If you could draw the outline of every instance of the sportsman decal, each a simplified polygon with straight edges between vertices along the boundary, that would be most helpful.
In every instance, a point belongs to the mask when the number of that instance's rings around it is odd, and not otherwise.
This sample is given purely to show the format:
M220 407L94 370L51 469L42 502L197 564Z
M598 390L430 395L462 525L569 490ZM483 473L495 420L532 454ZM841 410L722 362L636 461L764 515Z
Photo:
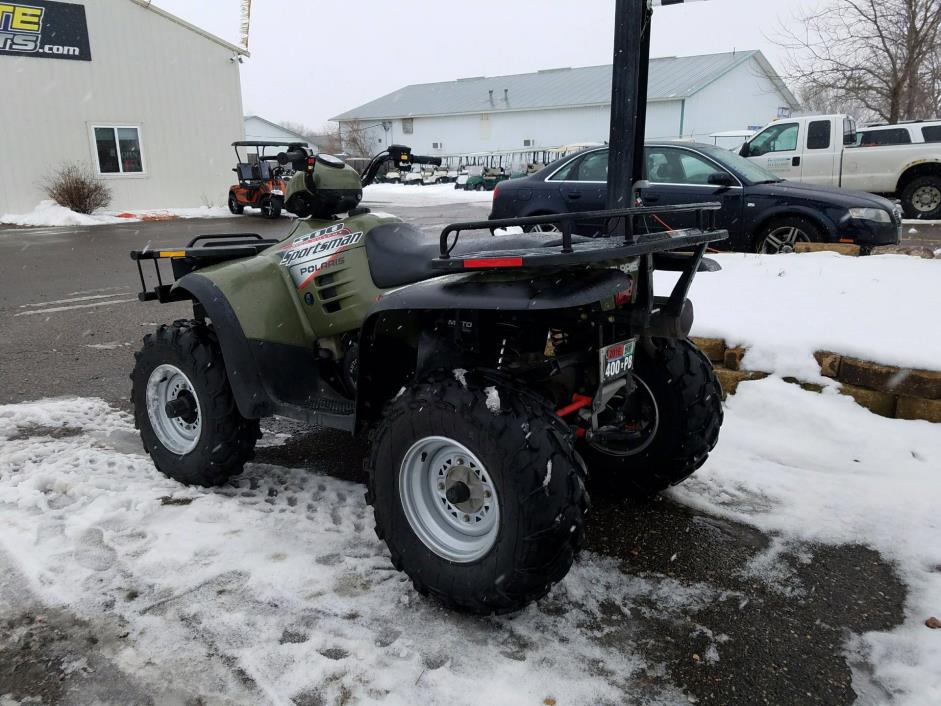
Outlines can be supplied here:
M288 268L291 278L298 290L304 289L314 278L328 269L342 265L344 260L341 256L345 251L359 243L363 237L363 232L352 232L341 223L298 237L289 244L282 247L283 252L280 264Z

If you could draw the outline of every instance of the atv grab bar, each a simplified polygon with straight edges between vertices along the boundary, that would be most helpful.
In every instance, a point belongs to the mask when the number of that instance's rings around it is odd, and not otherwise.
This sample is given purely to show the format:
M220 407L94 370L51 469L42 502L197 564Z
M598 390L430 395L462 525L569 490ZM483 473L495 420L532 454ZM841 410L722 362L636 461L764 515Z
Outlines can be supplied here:
M636 245L638 238L637 218L649 215L669 213L696 213L697 229L702 232L712 232L716 230L716 214L723 206L717 202L704 202L685 205L630 208L580 212L454 223L444 227L440 237L440 260L449 260L462 231L550 224L559 224L562 236L562 254L574 253L572 245L572 226L576 221L593 220L604 220L604 237L623 236L624 245ZM452 243L450 236L456 234Z
M186 248L191 248L198 242L202 240L208 240L230 238L253 238L257 240L263 240L261 235L254 233L239 233L235 234L213 234L201 235L194 238L186 244Z

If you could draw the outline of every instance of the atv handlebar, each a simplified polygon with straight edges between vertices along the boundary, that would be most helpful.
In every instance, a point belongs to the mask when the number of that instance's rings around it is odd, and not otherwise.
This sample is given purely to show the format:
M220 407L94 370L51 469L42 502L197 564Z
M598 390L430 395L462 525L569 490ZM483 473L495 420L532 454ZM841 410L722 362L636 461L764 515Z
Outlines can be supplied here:
M440 166L442 163L442 159L438 157L411 155L411 163L420 165L422 164Z

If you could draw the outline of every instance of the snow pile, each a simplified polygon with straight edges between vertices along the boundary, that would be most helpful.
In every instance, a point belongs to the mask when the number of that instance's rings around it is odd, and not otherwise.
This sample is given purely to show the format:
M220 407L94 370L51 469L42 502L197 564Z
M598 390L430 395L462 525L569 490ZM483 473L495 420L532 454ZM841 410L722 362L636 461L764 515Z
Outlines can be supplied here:
M90 226L141 221L201 218L223 218L232 216L227 207L207 207L136 210L131 212L100 210L90 215L80 214L62 206L51 200L44 200L31 212L24 214L5 214L0 217L0 223L25 226L55 227L60 226Z
M179 208L144 210L136 210L130 213L140 220L167 218L194 219L221 218L231 217L233 215L227 207L220 207L203 206L191 208Z
M156 702L184 703L197 693L207 702L415 704L540 704L554 698L559 704L624 703L648 667L631 642L614 650L607 641L612 604L620 607L625 621L632 605L659 605L665 618L680 620L684 608L717 599L710 587L681 585L667 579L622 576L613 560L586 556L549 598L510 618L477 619L451 613L416 594L407 578L393 569L385 545L376 538L371 511L363 502L363 487L310 471L253 464L232 486L214 490L186 488L161 476L142 452L130 419L97 400L65 399L0 407L0 555L9 555L40 598L92 621L112 620L129 633L124 648L112 656L118 666L148 686ZM670 687L647 687L647 703L679 704L686 697Z
M941 610L941 425L926 422L887 419L873 414L833 391L815 394L773 378L741 384L735 396L730 397L719 443L706 465L688 481L670 492L685 504L795 539L835 544L862 543L897 561L901 579L910 587L905 624L890 633L871 633L862 637L863 652L874 668L873 678L905 704L941 704L941 634L924 627L924 621Z
M416 186L397 184L373 184L363 188L363 203L368 205L373 203L403 206L433 206L460 203L479 203L488 205L492 203L493 193L489 192L465 191L461 189L455 189L453 184L427 185Z
M0 218L0 223L24 226L88 226L123 222L126 220L101 212L90 215L80 214L62 206L51 200L43 200L31 212L24 214L3 214Z
M731 254L709 255L722 264L723 272L697 274L690 295L696 308L692 335L725 338L729 346L748 346L742 367L813 381L822 380L813 352L828 350L885 364L935 370L941 369L941 326L937 325L941 308L941 261L897 255L886 255L856 258L827 253L763 256L765 255ZM678 274L660 271L655 278L657 294L668 294Z

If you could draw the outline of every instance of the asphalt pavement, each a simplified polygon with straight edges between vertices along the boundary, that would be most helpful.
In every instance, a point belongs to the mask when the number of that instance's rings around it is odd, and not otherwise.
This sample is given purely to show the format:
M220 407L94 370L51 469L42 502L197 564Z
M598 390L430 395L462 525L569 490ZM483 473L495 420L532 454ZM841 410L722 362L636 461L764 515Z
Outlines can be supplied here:
M789 591L768 582L747 568L774 540L753 529L705 515L663 499L646 504L597 500L589 527L588 549L616 558L625 573L667 576L686 584L706 584L729 596L713 604L690 606L688 620L724 637L721 660L706 660L706 634L694 635L680 622L657 619L657 605L649 615L625 614L613 607L605 618L610 648L644 639L651 660L665 667L650 680L669 679L701 704L850 704L858 698L854 686L865 680L866 664L851 660L842 647L848 634L890 629L902 621L905 590L889 564L869 548L857 546L791 546L779 559ZM94 396L126 409L133 355L143 335L160 323L190 315L187 304L138 303L139 276L127 253L133 249L181 246L200 233L253 232L271 238L287 233L293 223L286 217L273 222L251 215L227 219L174 221L75 228L0 230L0 404L57 396ZM0 555L0 622L9 637L0 637L0 692L24 693L23 675L37 674L37 696L47 702L68 701L68 682L43 676L43 665L60 664L67 654L85 656L105 672L111 669L98 646L115 641L119 625L82 623L64 611L37 604ZM342 478L361 480L362 446L353 446L340 432L265 421L292 436L283 446L258 449L258 462L302 468L313 455ZM487 204L404 208L383 207L435 234L447 222L485 217ZM9 635L33 634L26 650ZM135 694L136 685L117 681L119 687Z

